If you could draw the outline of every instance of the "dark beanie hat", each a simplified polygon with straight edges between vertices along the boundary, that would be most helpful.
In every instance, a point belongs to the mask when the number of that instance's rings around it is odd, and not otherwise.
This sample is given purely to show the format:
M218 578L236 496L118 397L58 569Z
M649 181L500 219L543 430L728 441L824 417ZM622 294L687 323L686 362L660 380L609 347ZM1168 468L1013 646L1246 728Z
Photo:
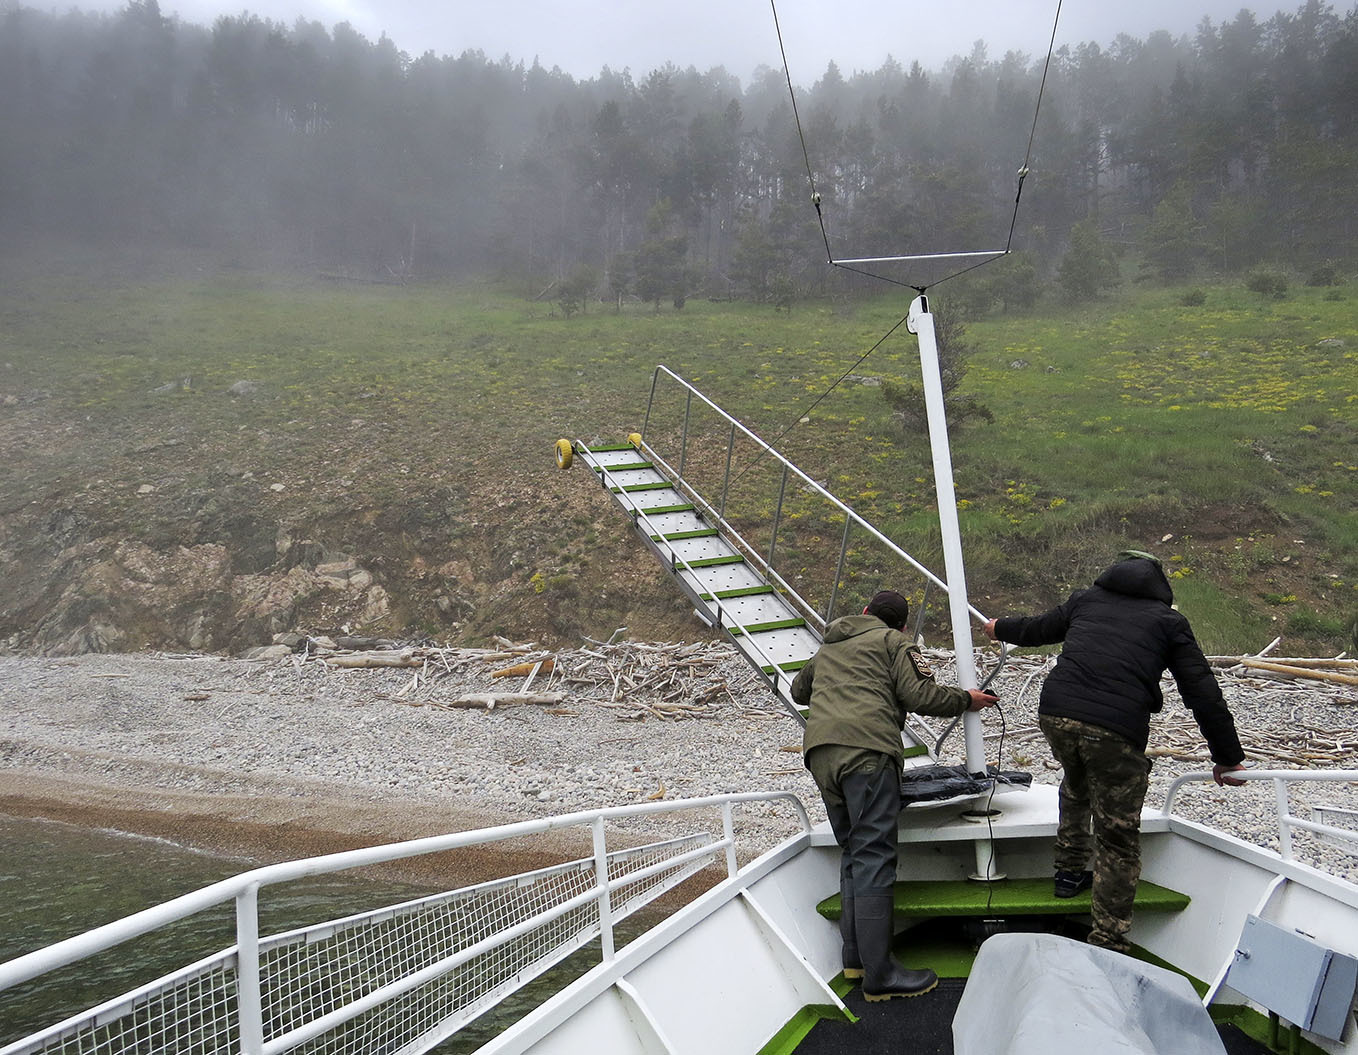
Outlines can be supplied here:
M894 629L902 629L908 620L909 608L907 599L896 591L884 590L875 594L869 602L865 610L867 614L875 616Z

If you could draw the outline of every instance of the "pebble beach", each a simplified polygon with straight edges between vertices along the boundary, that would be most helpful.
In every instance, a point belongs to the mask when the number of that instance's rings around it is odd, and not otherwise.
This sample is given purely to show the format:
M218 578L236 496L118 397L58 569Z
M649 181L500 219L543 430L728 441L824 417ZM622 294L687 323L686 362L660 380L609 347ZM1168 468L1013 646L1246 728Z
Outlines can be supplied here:
M464 650L440 653L417 668L342 667L305 653L255 660L148 653L62 657L0 655L0 813L130 831L267 861L611 806L757 791L796 793L815 823L824 818L818 795L800 760L800 727L733 650L723 645L596 645L556 656L550 671L530 678L495 678L505 659ZM1328 687L1222 675L1221 680L1253 769L1358 766L1358 733L1351 737L1353 694ZM1013 657L995 681L1003 709L984 718L988 762L1032 773L1034 782L1056 784L1061 778L1036 727L1036 702L1048 657ZM1180 795L1175 811L1222 827L1248 841L1277 848L1277 825L1272 784L1258 781L1242 789L1193 784ZM1158 807L1173 776L1211 767L1190 717L1167 680L1166 707L1154 722L1150 752L1156 759L1147 807ZM797 816L784 802L742 806L737 825L748 857L798 830ZM1293 809L1304 816L1315 805L1358 809L1352 784L1302 786ZM1343 875L1358 876L1351 846L1305 838L1296 851ZM491 707L468 705L465 698L530 688L549 702ZM466 867L465 876L490 874L512 850L489 850ZM671 814L649 816L647 834L676 834L686 822ZM661 687L634 672L661 663L680 668ZM930 652L941 682L952 683L951 656ZM945 741L941 762L961 762L961 736Z

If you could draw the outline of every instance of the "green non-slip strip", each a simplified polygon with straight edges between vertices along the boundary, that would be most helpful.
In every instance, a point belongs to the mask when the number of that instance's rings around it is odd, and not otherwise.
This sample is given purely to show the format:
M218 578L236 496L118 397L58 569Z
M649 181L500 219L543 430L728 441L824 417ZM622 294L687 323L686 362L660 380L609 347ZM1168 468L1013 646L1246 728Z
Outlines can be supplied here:
M606 470L610 472L617 472L641 470L646 469L654 469L654 464L648 461L641 462L607 465L595 465L593 470L597 473L601 473Z
M789 661L776 665L779 671L790 673L800 670L810 662L809 658L803 660ZM771 675L775 673L775 668L770 665L761 668L764 674Z
M902 757L907 758L917 757L926 755L930 752L926 745L918 744L904 749Z
M624 443L625 444L619 444L595 446L586 449L591 453L601 453L627 451L636 449L633 445Z
M806 620L799 617L748 625L743 628L738 627L728 627L728 632L734 636L738 636L744 633L754 634L786 629L800 628L806 626Z
M1024 879L1004 879L985 884L968 880L897 882L893 892L893 910L896 915L921 917L995 915L1071 915L1088 913L1090 909L1090 891L1085 891L1073 898L1059 899L1054 895L1052 878L1028 878ZM1135 907L1137 911L1183 911L1191 901L1188 896L1150 882L1141 882L1136 890ZM828 919L838 919L840 911L839 895L835 894L816 905L817 911Z
M757 1055L792 1055L814 1026L821 1020L841 1021L851 1023L857 1022L858 1018L846 1008L841 1009L833 1005L813 1005L804 1006L758 1051Z
M687 567L696 568L701 568L744 563L746 558L738 554L700 559L687 562ZM676 570L685 570L684 566L676 564Z
M626 485L609 488L614 493L629 493L667 489L671 489L672 485L666 481Z
M681 504L643 508L631 511L633 517L637 517L640 512L652 516L674 513L694 511L695 507L692 503L687 504Z
M714 599L723 600L751 596L773 594L775 589L771 586L766 585L741 588L722 591L718 591L714 594L700 594L699 599L703 601L710 601Z
M656 542L669 541L679 541L700 538L709 538L717 536L719 532L715 529L709 528L680 532L664 535L652 535L651 539Z

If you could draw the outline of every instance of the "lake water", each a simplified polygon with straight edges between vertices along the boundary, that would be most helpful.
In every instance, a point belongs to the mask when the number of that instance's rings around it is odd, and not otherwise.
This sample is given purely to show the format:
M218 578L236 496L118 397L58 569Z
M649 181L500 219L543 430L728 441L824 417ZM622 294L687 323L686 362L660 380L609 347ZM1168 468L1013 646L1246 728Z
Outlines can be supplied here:
M0 815L0 963L257 866L257 861L201 853L161 840ZM234 904L230 903L111 950L0 994L0 1047L234 943ZM435 892L429 888L346 875L311 878L260 892L260 933L268 934ZM598 961L596 953L583 950L500 1009L473 1023L439 1048L440 1055L472 1051L529 1008Z

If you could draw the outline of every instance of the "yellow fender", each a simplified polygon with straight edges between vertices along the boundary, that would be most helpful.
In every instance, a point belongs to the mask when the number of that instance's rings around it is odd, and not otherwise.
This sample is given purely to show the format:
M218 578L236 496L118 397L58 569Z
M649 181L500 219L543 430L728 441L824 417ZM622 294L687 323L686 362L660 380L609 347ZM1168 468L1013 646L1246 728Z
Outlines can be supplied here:
M642 437L640 433L633 432L628 435L627 440L634 448L640 449L642 444Z
M567 439L563 438L558 440L555 446L555 451L556 461L559 468L564 470L570 468L573 462L573 444Z

